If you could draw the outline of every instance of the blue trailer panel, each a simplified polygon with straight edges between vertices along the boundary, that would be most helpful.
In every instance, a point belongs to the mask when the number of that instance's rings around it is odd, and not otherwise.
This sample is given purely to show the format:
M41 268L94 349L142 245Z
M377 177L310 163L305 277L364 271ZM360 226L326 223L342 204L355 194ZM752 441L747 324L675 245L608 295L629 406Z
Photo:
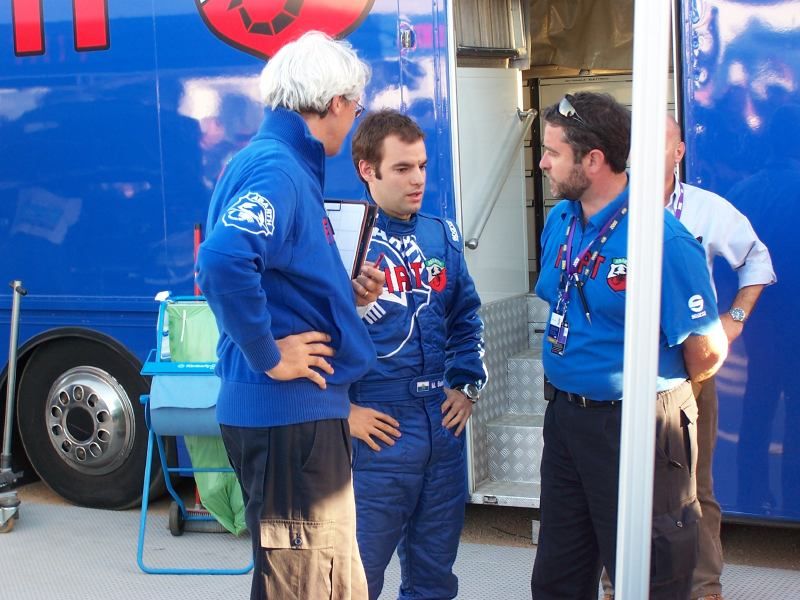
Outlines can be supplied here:
M800 294L800 273L794 261L798 246L794 228L800 216L800 53L800 3L794 0L764 2L754 1L695 0L684 2L683 89L687 181L721 194L747 216L770 251L779 283L765 290L742 335L731 348L729 357L717 377L720 411L714 477L717 496L726 515L734 517L797 521L800 517L800 370L794 347L800 324L796 300ZM736 277L725 264L714 270L722 308L729 306L737 288Z

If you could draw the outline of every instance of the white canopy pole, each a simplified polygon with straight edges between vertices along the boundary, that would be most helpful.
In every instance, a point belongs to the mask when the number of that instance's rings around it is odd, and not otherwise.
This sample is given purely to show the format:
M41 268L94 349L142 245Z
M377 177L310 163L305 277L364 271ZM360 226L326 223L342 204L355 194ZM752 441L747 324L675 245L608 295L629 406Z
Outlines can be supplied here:
M626 310L621 446L615 596L620 600L639 600L649 596L649 584L655 432L656 388L660 318L661 266L663 243L663 203L665 156L665 118L666 112L670 9L670 0L636 0L634 8L633 104L629 225L627 265Z

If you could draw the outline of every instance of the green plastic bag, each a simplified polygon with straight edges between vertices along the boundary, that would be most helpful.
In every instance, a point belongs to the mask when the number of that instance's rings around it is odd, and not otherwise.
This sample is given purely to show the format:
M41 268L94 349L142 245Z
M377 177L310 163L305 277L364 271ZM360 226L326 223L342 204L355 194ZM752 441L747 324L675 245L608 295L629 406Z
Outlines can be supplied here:
M203 505L227 530L238 536L246 530L243 496L238 481L233 473L195 473L194 476ZM221 437L189 436L183 436L194 467L216 468L229 466L228 458Z
M172 362L216 362L216 346L219 336L215 318L211 310L205 302L192 302L188 303L171 303L167 305L166 314L168 321L169 346Z
M205 302L172 302L166 306L168 324L169 348L172 362L216 362L216 346L219 334L213 313ZM203 505L226 529L237 536L246 530L242 492L234 473L195 473L194 477ZM221 437L183 436L193 467L198 468L217 468L229 466L228 458Z

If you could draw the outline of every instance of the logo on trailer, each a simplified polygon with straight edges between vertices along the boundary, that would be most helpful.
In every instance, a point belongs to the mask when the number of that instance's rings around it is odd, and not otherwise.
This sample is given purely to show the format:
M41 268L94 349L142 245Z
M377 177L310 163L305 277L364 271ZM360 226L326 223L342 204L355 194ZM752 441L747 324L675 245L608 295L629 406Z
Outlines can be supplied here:
M613 258L610 265L607 280L608 284L613 291L618 292L626 291L627 262L627 258L622 258Z
M370 11L374 0L280 0L195 0L199 11L209 29L225 42L245 52L267 59L274 55L283 45L298 38L307 31L316 30L322 31L333 37L342 38L357 28Z
M275 213L274 208L268 200L256 192L249 192L245 195L240 197L224 214L222 219L224 226L233 227L257 235L271 236L274 232L274 225Z

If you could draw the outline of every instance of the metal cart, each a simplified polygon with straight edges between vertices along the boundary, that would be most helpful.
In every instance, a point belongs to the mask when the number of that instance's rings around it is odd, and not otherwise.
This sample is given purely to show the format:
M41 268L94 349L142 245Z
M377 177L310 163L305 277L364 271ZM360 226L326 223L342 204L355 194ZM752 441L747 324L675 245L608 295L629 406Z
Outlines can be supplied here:
M138 540L137 562L142 571L152 574L213 574L224 575L245 574L252 569L252 561L247 566L237 569L158 568L146 565L143 559L153 451L155 446L164 475L167 490L174 501L170 508L169 526L172 535L182 535L186 522L199 521L215 521L213 516L196 514L188 509L170 481L170 474L192 473L233 472L229 465L214 468L170 467L167 463L163 436L220 436L215 414L215 406L220 383L214 372L214 362L173 361L175 348L170 348L169 315L182 306L208 311L204 299L197 297L167 297L161 300L157 329L157 347L150 354L141 372L152 378L150 394L141 396L148 430L147 458L144 476L140 524ZM202 334L208 336L209 332L205 330Z

